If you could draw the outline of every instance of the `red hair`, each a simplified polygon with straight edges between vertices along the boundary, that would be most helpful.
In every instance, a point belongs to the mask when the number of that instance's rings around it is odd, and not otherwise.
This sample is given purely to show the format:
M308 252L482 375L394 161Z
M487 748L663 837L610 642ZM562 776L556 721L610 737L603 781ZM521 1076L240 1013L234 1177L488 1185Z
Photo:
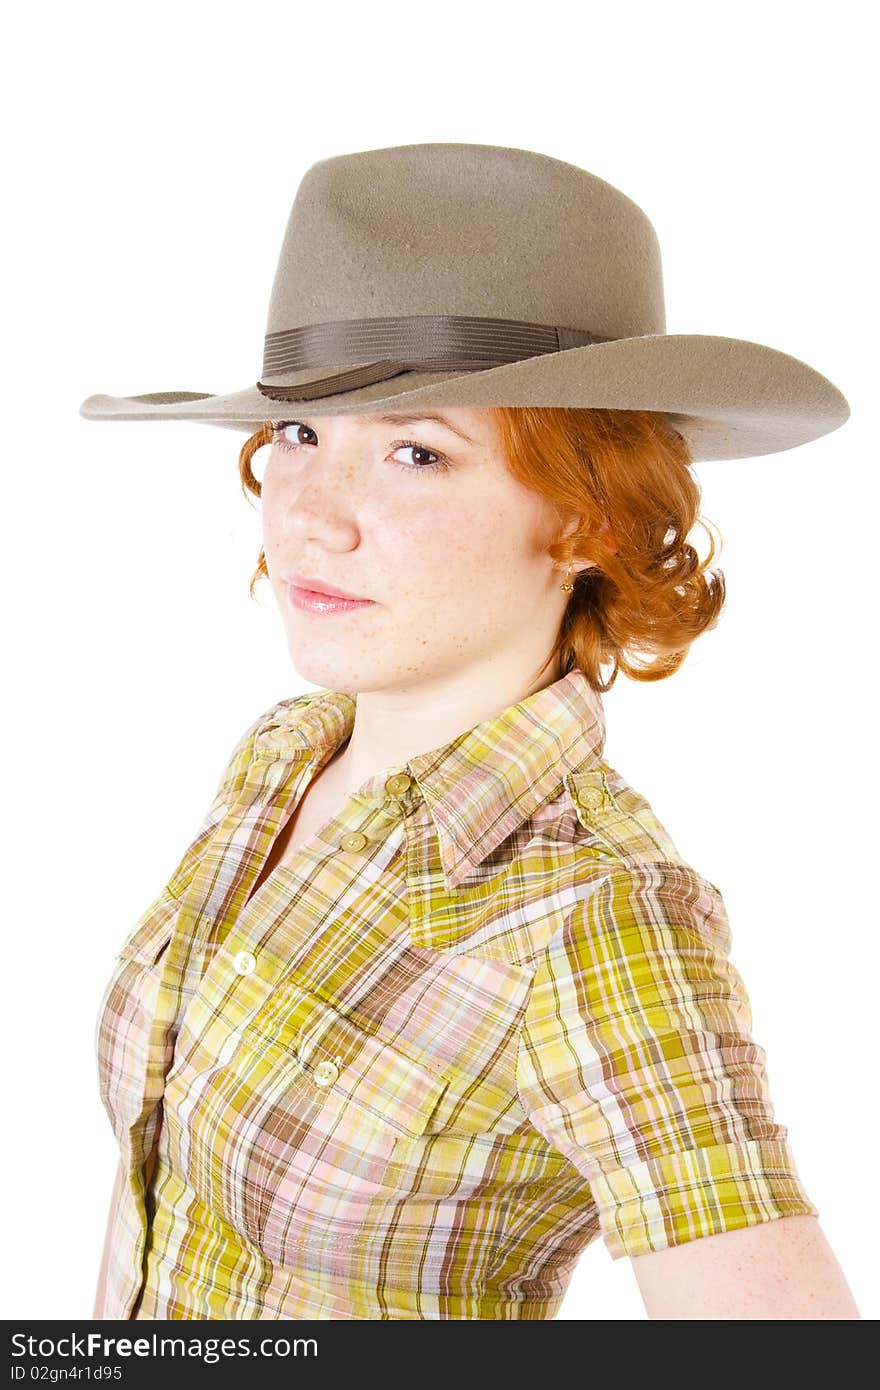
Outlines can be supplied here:
M561 522L577 517L580 524L566 539L554 537L547 554L563 566L581 559L591 561L595 567L571 574L572 589L554 647L542 671L555 659L558 679L577 666L598 692L610 690L620 669L631 679L656 682L677 671L695 638L716 625L726 597L723 572L706 572L717 551L707 521L699 516L700 494L687 444L663 413L596 408L492 407L509 472L521 483L557 507ZM273 440L273 422L267 421L243 444L238 465L244 492L260 497L261 487L250 466L255 451ZM709 552L703 561L687 537L698 523L709 534ZM260 577L269 577L263 548L250 582L251 596Z

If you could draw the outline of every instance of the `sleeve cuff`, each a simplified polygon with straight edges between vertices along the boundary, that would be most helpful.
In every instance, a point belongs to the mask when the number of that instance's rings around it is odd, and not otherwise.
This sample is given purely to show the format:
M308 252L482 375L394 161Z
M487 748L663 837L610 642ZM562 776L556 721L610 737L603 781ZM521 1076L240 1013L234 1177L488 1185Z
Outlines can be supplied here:
M799 1178L791 1148L785 1140L762 1139L709 1146L659 1156L590 1178L590 1186L599 1211L602 1236L613 1259L638 1255L789 1215L820 1215Z

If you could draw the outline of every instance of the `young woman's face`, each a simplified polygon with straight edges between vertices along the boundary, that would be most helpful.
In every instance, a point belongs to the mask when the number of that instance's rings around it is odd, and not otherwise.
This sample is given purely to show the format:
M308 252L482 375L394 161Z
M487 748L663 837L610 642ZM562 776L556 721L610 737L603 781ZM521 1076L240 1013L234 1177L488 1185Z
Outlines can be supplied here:
M317 686L358 692L407 687L421 682L451 678L479 662L506 671L521 651L530 671L550 654L567 600L559 585L564 577L545 550L559 526L555 508L516 481L505 466L490 410L460 407L436 412L447 424L424 419L392 422L375 415L310 416L307 405L290 405L289 423L278 429L264 469L261 493L264 547L269 577L281 612L293 665L304 679ZM346 611L310 612L297 607L289 587L295 574L331 584L372 603Z

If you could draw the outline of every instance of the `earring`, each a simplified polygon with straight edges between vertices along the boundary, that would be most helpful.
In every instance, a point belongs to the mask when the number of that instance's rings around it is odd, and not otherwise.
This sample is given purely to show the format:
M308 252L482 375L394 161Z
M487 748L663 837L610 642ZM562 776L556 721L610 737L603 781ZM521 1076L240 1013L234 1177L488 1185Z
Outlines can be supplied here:
M569 593L573 591L573 584L569 580L572 568L572 564L570 561L566 574L566 581L561 584L560 588L563 592L567 592Z

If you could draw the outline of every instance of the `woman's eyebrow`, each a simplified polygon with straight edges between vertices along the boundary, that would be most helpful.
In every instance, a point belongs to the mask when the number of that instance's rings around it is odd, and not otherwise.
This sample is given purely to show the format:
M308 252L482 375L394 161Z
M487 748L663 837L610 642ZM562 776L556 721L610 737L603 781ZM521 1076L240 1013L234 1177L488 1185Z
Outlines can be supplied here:
M411 414L392 412L387 412L372 416L377 422L397 424L413 424L427 422L438 424L455 434L467 444L476 445L475 441L448 421L441 415L433 413Z

